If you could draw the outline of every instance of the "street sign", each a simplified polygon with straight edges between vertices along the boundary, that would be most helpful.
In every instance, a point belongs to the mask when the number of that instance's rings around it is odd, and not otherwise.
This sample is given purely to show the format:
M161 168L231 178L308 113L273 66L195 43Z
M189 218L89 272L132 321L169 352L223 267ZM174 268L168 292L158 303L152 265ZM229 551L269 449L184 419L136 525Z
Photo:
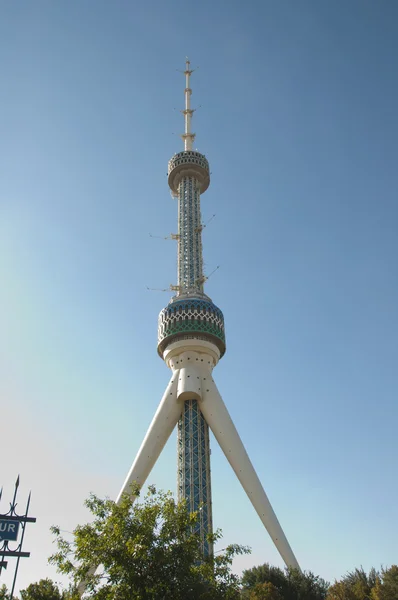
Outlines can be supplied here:
M0 517L0 540L16 541L18 537L20 522L16 520L2 519Z
M23 514L16 510L18 503L17 499L20 482L19 474L15 483L13 498L6 513L0 513L0 577L3 570L7 568L8 564L7 558L17 558L11 591L10 598L14 598L14 593L20 560L20 558L29 558L31 553L22 551L26 525L29 523L35 523L37 518L28 516L31 498L31 493L29 493L25 511ZM0 502L2 498L3 489L0 487ZM10 541L12 546L10 549Z

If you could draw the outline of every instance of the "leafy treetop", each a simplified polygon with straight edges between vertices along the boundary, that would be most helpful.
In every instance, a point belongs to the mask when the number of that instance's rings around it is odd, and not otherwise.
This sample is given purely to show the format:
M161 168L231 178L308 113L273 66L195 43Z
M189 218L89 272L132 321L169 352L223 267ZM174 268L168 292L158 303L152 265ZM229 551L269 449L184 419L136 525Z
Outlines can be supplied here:
M239 578L231 572L232 559L238 554L247 553L248 548L232 544L222 552L203 560L199 536L195 531L198 513L188 513L185 502L176 502L170 493L158 492L151 486L142 501L133 502L132 498L126 495L119 505L108 499L103 500L92 494L86 502L93 516L93 522L75 528L73 542L62 538L59 528L52 527L58 550L49 560L61 573L69 575L73 586L77 586L81 581L85 582L87 592L92 600L203 600L239 599ZM210 538L213 543L221 538L220 533L216 532ZM101 565L94 575L91 571L92 565ZM139 494L138 486L134 491L135 496Z

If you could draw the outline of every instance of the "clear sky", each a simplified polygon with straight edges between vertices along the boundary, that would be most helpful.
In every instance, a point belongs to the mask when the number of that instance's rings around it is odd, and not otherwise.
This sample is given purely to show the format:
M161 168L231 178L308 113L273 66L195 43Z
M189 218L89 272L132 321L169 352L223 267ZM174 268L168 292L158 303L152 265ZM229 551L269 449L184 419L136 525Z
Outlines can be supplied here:
M157 316L172 294L146 290L166 287L176 281L176 242L153 238L176 232L176 205L169 195L166 175L168 159L182 148L183 75L185 55L199 68L192 79L196 145L210 160L213 181L202 202L203 221L216 214L202 236L207 273L220 265L205 289L225 315L228 349L215 372L216 381L301 566L331 580L360 564L367 568L398 562L397 532L398 252L398 119L398 3L394 0L270 0L181 2L108 0L6 0L0 3L0 350L1 448L0 481L9 500L17 473L21 475L21 502L32 489L32 513L39 519L27 531L25 547L33 556L20 562L20 587L45 576L57 577L45 560L52 550L49 526L55 524L68 531L88 518L82 503L90 491L115 498L133 460L170 376L156 352ZM232 541L252 546L252 555L236 561L236 570L267 562L283 564L250 503L213 438L212 443L212 479L215 525L225 531L222 546ZM173 435L147 483L176 490L176 439ZM11 569L0 581L10 582Z

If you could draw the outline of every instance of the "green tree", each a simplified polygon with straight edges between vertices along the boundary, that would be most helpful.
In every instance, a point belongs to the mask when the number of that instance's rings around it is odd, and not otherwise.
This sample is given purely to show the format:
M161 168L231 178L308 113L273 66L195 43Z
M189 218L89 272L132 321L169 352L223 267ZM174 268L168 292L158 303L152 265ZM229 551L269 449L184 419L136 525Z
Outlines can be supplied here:
M372 589L371 594L371 600L386 600L386 598L384 594L383 586L381 581L378 577L375 585Z
M330 584L320 577L314 575L311 571L302 572L297 569L287 568L285 571L288 584L288 592L286 596L287 600L325 600L327 596L327 592Z
M103 500L93 495L85 502L93 516L93 522L75 528L73 541L68 541L61 536L59 528L52 527L59 550L49 559L61 573L69 575L74 586L85 580L86 589L92 600L188 600L214 600L235 599L239 597L239 578L231 572L232 559L238 554L248 552L247 548L235 545L230 546L222 552L203 560L199 536L194 530L199 516L195 513L188 514L185 502L175 502L170 493L158 493L152 486L145 498L134 503L128 496L124 497L119 505L110 500ZM90 573L92 565L102 565L96 574ZM211 537L213 542L221 537L218 532ZM139 494L138 486L133 492Z
M373 600L396 600L398 597L398 565L394 565L387 569L382 569L380 576L377 579L376 583L372 589L371 598Z
M271 583L279 593L283 600L325 600L328 588L328 583L321 578L316 576L310 572L302 572L296 569L287 568L283 571L277 567L273 567L268 564L264 564L245 571L242 577L242 583L243 597L249 598L256 585L260 584Z
M279 592L285 592L287 588L287 580L284 571L277 567L272 566L267 563L254 567L243 571L242 580L242 588L245 593L246 589L249 592L254 589L257 584L271 583Z
M346 582L340 581L334 583L328 590L327 600L357 600L357 597L354 592Z
M4 584L0 586L0 600L10 600L10 592L5 584ZM18 600L14 595L13 600Z
M57 586L54 582L49 579L41 579L39 582L30 584L26 589L20 592L22 600L62 600L62 594Z
M393 565L388 569L382 571L382 579L384 591L384 596L383 600L396 600L398 597L398 565Z
M368 575L361 566L361 568L357 568L343 577L341 581L337 582L329 588L328 597L327 595L328 600L372 600L372 593L373 597L376 592L372 592L378 584L380 576L378 572L374 569L371 569Z
M252 590L248 596L249 600L283 600L283 597L276 587L272 583L268 582L266 583L257 583Z
M9 596L9 593L6 585L4 584L0 586L0 600L8 600Z
M21 599L24 600L72 600L74 596L75 598L79 597L70 590L63 590L61 591L57 584L47 578L45 579L41 579L39 582L30 584L26 589L20 591Z

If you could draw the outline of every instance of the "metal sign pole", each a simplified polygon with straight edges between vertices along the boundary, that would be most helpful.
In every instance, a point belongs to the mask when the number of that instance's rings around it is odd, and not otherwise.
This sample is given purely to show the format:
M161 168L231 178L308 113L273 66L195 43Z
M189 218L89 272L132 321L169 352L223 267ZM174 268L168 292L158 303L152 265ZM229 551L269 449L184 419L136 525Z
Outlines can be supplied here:
M17 504L17 496L20 480L18 475L15 485L13 498L10 504L10 509L4 514L0 514L0 554L2 558L0 561L0 576L3 569L7 568L8 562L4 559L8 557L13 557L17 558L11 593L11 599L13 597L19 566L20 558L26 558L30 557L30 552L23 552L22 549L25 533L26 524L36 522L36 518L28 516L31 498L31 491L29 494L24 515L19 515L16 510ZM10 545L14 541L17 547L11 549ZM20 528L22 532L20 540L18 544L18 539ZM0 491L0 501L2 496L2 488Z
M11 600L12 600L14 592L19 566L19 564L21 556L18 556L15 570L13 582L10 596ZM22 550L22 548L26 526L26 522L22 524L22 532L20 546ZM29 507L30 505L31 493L30 491L28 498L25 514L26 518L28 515Z
M5 556L3 552L0 562L0 576L3 568L6 569L8 564L7 561L4 560ZM0 491L0 503L1 501L3 490L3 488L1 488Z

